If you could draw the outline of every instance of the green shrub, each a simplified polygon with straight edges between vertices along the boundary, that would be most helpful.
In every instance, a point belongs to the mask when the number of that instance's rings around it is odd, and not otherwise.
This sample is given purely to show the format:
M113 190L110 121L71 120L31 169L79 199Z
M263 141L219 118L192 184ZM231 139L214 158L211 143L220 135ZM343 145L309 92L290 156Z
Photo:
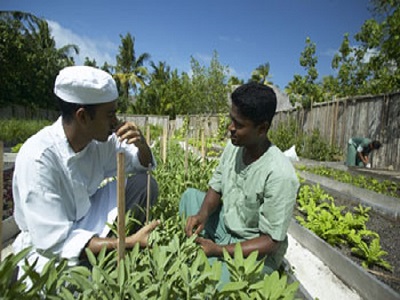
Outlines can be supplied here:
M295 120L291 118L288 123L284 122L279 123L277 129L269 131L269 137L272 143L276 145L280 150L284 151L288 149L294 145L296 146L296 152L303 148L303 139L302 132L299 132L297 124Z
M157 139L161 137L163 133L163 128L162 126L150 124L150 135L151 140L153 140Z
M298 156L319 161L336 161L342 158L341 150L336 146L329 143L322 138L318 129L315 129L310 135L306 134L298 128L296 121L292 118L287 122L283 122L278 125L277 129L269 131L269 136L272 142L279 148L284 151L295 145L297 154Z
M50 125L53 121L45 120L29 120L11 119L9 120L0 120L0 138L4 143L5 147L11 147L19 143L25 142L28 138L36 133L45 126Z
M341 158L341 152L339 148L331 145L321 137L319 129L315 129L311 135L304 136L304 147L301 152L300 156L311 159L319 161L333 161L337 160Z

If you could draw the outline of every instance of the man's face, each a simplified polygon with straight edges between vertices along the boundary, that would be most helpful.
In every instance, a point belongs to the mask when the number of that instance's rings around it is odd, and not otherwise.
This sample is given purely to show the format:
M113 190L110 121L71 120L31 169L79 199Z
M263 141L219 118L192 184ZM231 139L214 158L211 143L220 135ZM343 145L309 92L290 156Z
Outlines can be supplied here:
M103 142L107 141L109 136L111 135L117 125L116 110L117 106L115 101L107 103L101 104L97 106L96 111L94 118L89 120L89 126L92 138L98 141Z
M236 106L232 104L230 111L231 124L227 127L230 132L231 141L233 145L238 146L250 146L255 145L258 141L260 137L260 126L255 126L252 121L242 116Z

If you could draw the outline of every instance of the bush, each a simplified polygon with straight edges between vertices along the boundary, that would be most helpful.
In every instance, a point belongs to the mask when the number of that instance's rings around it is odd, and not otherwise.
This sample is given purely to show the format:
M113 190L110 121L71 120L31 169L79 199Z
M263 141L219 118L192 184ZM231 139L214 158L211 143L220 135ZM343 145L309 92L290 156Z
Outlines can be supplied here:
M272 142L279 148L284 151L295 145L298 156L319 161L336 161L342 158L341 150L336 146L329 143L322 138L318 129L315 129L310 135L306 135L302 130L298 128L296 121L292 118L288 123L280 123L276 130L270 130L269 135Z
M53 121L45 120L23 120L11 119L9 120L0 120L0 138L4 143L5 147L11 147L17 144L25 142L28 138L36 133L45 126L50 125Z

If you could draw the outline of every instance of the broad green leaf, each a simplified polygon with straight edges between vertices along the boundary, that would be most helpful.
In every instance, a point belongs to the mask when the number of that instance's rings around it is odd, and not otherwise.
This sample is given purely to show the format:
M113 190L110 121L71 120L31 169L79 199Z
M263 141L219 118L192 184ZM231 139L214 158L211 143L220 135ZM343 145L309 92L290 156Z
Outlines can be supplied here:
M222 293L229 292L235 292L243 289L247 287L248 286L248 282L244 281L240 282L229 282L224 285L221 291Z

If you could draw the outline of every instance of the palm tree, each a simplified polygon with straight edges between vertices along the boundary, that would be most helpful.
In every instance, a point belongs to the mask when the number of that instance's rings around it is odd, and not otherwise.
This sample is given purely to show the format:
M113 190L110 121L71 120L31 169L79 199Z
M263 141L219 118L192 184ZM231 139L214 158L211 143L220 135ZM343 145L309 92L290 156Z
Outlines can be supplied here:
M238 78L239 77L234 76L230 76L228 80L228 85L233 86L235 86L240 85L244 83L243 80Z
M28 22L28 26L30 33L31 38L33 42L40 50L45 52L41 54L46 55L50 60L50 57L54 58L58 62L60 67L62 68L67 66L74 65L74 60L70 53L79 54L79 47L74 44L68 44L61 47L57 49L55 41L51 34L47 21L43 19L34 18L33 21L35 22Z
M31 106L47 108L55 108L56 104L52 90L58 71L66 66L74 64L73 58L70 54L71 50L78 54L79 50L76 45L67 45L57 49L54 38L51 35L48 23L43 19L38 18L31 14L17 11L11 11L9 12L0 12L0 24L4 42L0 47L0 64L2 67L2 77L0 80L0 90L1 94L8 95L8 99L13 99L14 103Z
M252 73L251 81L255 81L265 85L271 85L272 83L272 82L268 80L271 76L269 75L270 69L270 65L267 61L267 63L261 65L256 68Z
M135 40L130 33L126 33L128 34L124 37L120 34L121 42L122 43L119 47L119 53L116 58L117 59L116 74L114 74L115 79L119 82L121 90L122 96L120 107L121 111L125 111L128 106L129 102L129 92L131 89L134 93L138 90L138 86L144 87L148 75L148 71L144 64L150 57L149 53L144 53L136 57L134 46Z
M171 72L170 66L165 63L167 62L163 62L159 61L157 66L153 61L149 63L151 64L150 65L153 69L153 71L151 75L151 80L157 80L165 82L170 78Z

